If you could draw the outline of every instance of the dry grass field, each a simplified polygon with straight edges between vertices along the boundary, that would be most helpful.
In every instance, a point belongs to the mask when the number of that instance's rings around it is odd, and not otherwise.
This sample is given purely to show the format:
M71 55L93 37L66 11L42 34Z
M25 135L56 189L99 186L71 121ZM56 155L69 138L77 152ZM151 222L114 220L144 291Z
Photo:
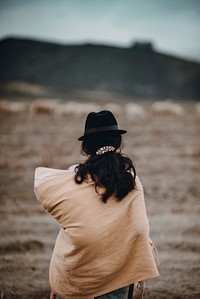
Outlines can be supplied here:
M160 115L152 115L150 102L142 102L142 106L146 109L147 115L141 119L127 119L123 113L117 117L121 127L129 131L124 138L124 152L132 158L144 187L147 210L151 228L151 237L157 246L160 256L160 276L146 283L146 298L152 299L171 298L179 298L194 299L200 298L200 188L200 119L195 112L194 108L195 104L185 102L181 104L185 109L184 116ZM72 114L67 116L57 116L41 114L31 116L26 112L10 114L1 113L0 134L0 169L1 173L0 190L0 299L31 299L35 298L47 299L49 295L48 268L57 233L59 228L54 220L41 209L33 193L33 183L34 169L38 166L44 166L63 169L86 158L80 155L80 143L76 140L82 133L85 115L76 116Z

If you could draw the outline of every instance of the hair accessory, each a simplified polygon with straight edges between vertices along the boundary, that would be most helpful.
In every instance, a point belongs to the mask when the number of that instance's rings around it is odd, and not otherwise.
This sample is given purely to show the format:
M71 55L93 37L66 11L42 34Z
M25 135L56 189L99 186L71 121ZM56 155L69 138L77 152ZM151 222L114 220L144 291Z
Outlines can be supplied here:
M102 155L107 152L114 152L115 151L115 147L111 146L105 146L100 148L96 151L96 155Z

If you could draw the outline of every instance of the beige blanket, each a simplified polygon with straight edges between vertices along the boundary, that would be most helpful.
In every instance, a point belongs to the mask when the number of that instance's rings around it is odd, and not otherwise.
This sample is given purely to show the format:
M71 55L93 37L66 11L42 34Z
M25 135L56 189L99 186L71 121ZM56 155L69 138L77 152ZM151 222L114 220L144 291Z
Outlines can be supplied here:
M50 284L55 293L63 298L70 299L87 299L104 294L132 283L152 278L157 276L158 272L149 239L149 226L146 212L142 186L137 176L137 190L133 190L120 202L116 201L115 197L111 197L106 204L102 202L99 195L94 191L94 185L92 181L79 185L74 182L74 166L67 170L59 170L40 167L35 170L35 192L36 196L43 208L55 218L60 226L60 231L57 238L50 266Z

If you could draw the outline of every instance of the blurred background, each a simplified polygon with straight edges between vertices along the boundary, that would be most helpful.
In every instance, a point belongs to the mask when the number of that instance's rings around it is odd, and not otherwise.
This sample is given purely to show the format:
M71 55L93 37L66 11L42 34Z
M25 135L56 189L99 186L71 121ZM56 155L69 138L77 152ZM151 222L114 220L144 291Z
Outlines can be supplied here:
M0 299L15 298L49 298L48 268L58 229L57 224L41 209L34 196L33 189L34 169L38 166L64 169L85 159L80 153L80 145L76 139L82 135L85 119L89 112L107 109L114 113L121 127L129 132L124 138L125 147L123 151L133 160L144 187L146 203L151 229L151 237L156 244L160 253L160 277L146 283L146 298L200 298L199 278L200 274L200 243L199 239L200 227L199 217L200 207L199 199L200 195L200 56L200 0L194 0L107 0L33 0L0 0L0 7L0 204Z
M178 0L174 1L144 0L138 1L104 0L100 1L62 0L58 1L48 0L37 1L9 0L0 2L0 53L1 57L0 66L1 71L0 75L1 93L17 92L35 94L31 88L40 86L43 90L38 90L37 95L55 96L60 91L66 97L70 90L88 90L118 92L131 96L150 98L156 99L169 97L181 99L200 99L200 93L199 81L200 77L200 17L200 5L198 0ZM86 93L77 97L88 97ZM48 86L53 89L49 93Z

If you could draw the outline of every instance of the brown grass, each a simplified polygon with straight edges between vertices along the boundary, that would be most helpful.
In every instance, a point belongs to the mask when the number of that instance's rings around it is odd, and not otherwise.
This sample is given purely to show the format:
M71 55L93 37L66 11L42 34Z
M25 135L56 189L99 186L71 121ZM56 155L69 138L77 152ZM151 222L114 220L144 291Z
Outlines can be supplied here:
M160 255L160 277L147 282L146 287L147 298L191 298L200 298L200 241L199 237L200 227L199 215L200 211L200 122L195 115L194 104L184 103L186 113L185 117L154 116L149 112L147 118L139 121L133 120L126 121L123 114L119 116L120 127L127 129L129 133L124 137L125 151L133 160L144 187L148 215L151 227L151 237L157 245ZM58 232L58 227L54 220L41 209L35 198L33 191L33 181L34 169L38 166L45 166L63 169L84 159L80 154L79 144L77 138L81 135L85 116L81 116L78 120L72 116L59 118L42 115L30 117L24 113L17 115L1 115L0 135L1 133L0 148L1 191L0 208L1 240L0 245L0 298L18 298L22 299L31 298L48 298L49 294L48 269L55 239ZM150 108L150 103L143 103L144 108Z

